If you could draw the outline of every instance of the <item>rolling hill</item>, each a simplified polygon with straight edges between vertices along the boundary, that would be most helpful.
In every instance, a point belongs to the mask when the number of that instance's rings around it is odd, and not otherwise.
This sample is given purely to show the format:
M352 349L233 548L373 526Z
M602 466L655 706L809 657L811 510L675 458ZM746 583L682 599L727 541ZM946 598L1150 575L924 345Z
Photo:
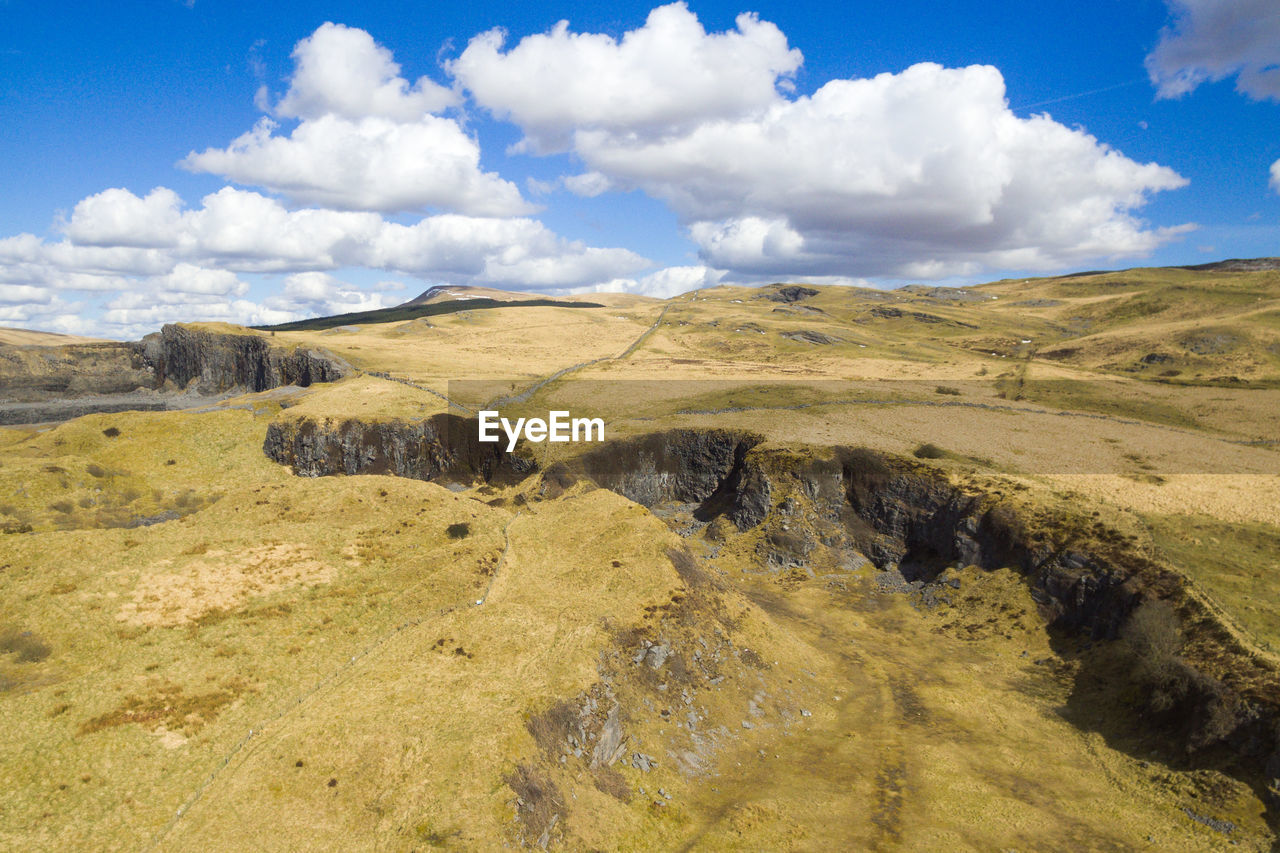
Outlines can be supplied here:
M1267 263L1234 263L1203 269L1142 269L998 282L957 290L918 286L892 291L793 284L705 289L663 301L616 295L553 301L438 288L399 308L262 329L179 323L138 344L0 347L3 388L82 402L136 382L156 401L188 400L187 411L111 411L0 429L0 750L0 846L18 849L497 849L1272 849L1280 830L1280 448L1280 273ZM512 454L477 440L475 411L490 405L512 418L565 410L605 421L603 443L521 443Z

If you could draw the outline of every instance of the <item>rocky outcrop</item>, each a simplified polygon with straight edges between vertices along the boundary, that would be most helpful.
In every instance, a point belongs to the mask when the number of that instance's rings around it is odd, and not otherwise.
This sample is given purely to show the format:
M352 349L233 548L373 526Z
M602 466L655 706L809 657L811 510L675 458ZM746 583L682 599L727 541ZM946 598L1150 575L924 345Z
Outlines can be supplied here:
M780 333L782 337L802 343L807 343L823 345L829 345L839 343L843 339L812 330L793 330L791 331L785 331Z
M87 415L132 411L167 411L184 407L175 404L175 400L167 399L154 394L130 394L93 395L71 399L55 399L43 401L0 402L0 425L22 425L60 422Z
M153 368L157 386L171 384L181 389L187 388L194 382L199 393L213 394L235 389L257 392L285 385L308 386L317 382L331 382L353 374L351 365L331 353L320 350L299 348L288 350L273 346L269 337L251 333L223 333L190 326L171 324L163 327L161 332L145 337L139 345L145 359Z
M724 430L685 430L677 429L614 442L578 457L569 465L575 472L646 507L671 502L699 504L694 516L703 521L724 513L742 530L760 523L768 509L769 484L747 459L748 453L762 438L754 434Z
M747 454L761 439L757 435L725 430L673 430L615 442L544 471L543 491L558 493L583 476L646 507L672 502L697 505L694 516L705 521L724 514L741 530L760 524L769 510L771 484ZM477 420L444 413L420 421L350 419L326 421L309 418L280 420L269 425L263 451L271 459L290 466L300 476L387 474L425 480L516 482L538 469L532 459L504 451L501 443L479 443Z
M818 295L819 291L813 288L796 285L788 285L780 287L772 292L764 294L763 298L773 301L784 303L794 303Z
M848 450L837 453L841 481L849 506L866 528L857 538L858 547L879 567L898 567L908 580L930 580L949 564L975 565L989 569L1011 566L1019 569L1027 579L1036 598L1057 625L1096 639L1115 637L1146 588L1164 588L1175 574L1123 550L1108 548L1106 554L1090 553L1083 542L1074 542L1070 530L1047 530L1028 525L1009 508L986 495L965 493L934 469L864 451Z
M274 345L269 337L249 332L221 332L195 326L165 325L161 331L136 342L77 344L62 346L0 346L0 424L22 424L65 420L86 414L135 410L158 411L206 405L211 397L238 392L258 392L286 385L307 386L319 382L330 382L355 373L351 365L327 351L303 348L285 349Z
M676 430L615 443L592 451L575 462L598 483L650 506L665 500L701 501L694 517L708 521L723 513L741 530L764 525L756 550L762 572L802 570L822 547L850 554L844 565L855 566L863 553L880 569L917 588L934 583L951 565L974 565L988 569L1011 567L1020 571L1042 611L1059 635L1089 642L1116 639L1141 603L1158 600L1172 604L1188 627L1187 652L1180 660L1188 684L1173 705L1144 720L1190 752L1225 747L1237 756L1240 778L1261 779L1273 790L1280 790L1280 672L1245 646L1190 587L1182 574L1137 552L1121 535L1084 519L1050 513L1032 517L998 496L968 492L928 465L858 449L770 448L756 438L723 431ZM1122 679L1110 689L1133 693L1126 675L1109 670L1090 673L1088 679Z
M880 568L916 585L934 581L950 565L974 565L988 569L1011 567L1021 572L1041 610L1060 635L1092 642L1116 638L1143 602L1168 602L1188 628L1183 656L1179 657L1185 687L1172 704L1144 719L1191 753L1208 747L1228 748L1239 762L1234 772L1249 780L1261 778L1271 792L1280 796L1280 671L1244 644L1177 571L1141 554L1117 532L1069 514L1024 515L1000 497L964 491L938 470L916 462L853 449L839 449L827 456L763 447L748 453L741 467L758 473L757 479L741 480L737 493L722 495L726 507L765 500L771 482L776 505L767 509L765 534L757 551L766 570L778 571L803 565L817 544L809 530L817 531L824 544L856 548ZM1089 679L1122 679L1112 689L1133 692L1126 675L1109 670L1091 673ZM800 495L810 504L808 521L800 518Z
M1280 791L1280 672L1245 646L1175 570L1139 554L1125 538L1088 520L1050 514L1032 518L1001 497L967 491L938 470L918 462L857 449L780 448L764 446L759 435L729 430L678 429L615 441L548 468L541 480L541 497L553 497L584 476L649 508L672 502L694 505L693 518L703 523L726 517L741 532L763 525L756 550L762 572L802 571L820 550L846 552L838 563L852 569L869 557L876 567L913 589L937 580L950 565L1018 569L1057 634L1091 642L1117 638L1139 604L1151 601L1169 602L1189 627L1185 659L1187 689L1152 722L1190 751L1224 745L1235 753L1242 778L1278 777L1267 782ZM423 479L518 480L534 470L532 462L503 453L497 445L476 443L476 421L444 414L426 421L377 423L293 421L270 426L265 452L303 475L387 473ZM1123 675L1110 670L1090 677L1116 680L1116 691L1131 690Z
M501 443L479 443L475 420L443 413L420 421L391 420L365 421L354 419L325 421L307 418L278 421L269 425L263 452L274 461L291 466L297 475L311 477L332 475L386 474L422 480L508 482L519 480L537 468L532 460L503 451Z
M11 402L42 402L61 397L77 397L94 394L111 394L131 392L140 387L152 388L155 380L154 371L135 344L106 342L57 346L0 346L0 399Z

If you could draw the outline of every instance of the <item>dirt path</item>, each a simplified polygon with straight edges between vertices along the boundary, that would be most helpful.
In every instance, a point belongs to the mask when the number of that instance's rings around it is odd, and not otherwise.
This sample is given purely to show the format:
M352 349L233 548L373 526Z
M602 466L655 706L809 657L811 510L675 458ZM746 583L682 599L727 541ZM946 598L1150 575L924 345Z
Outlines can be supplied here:
M466 406L433 389L427 387L403 378L393 376L389 373L378 371L364 371L368 375L407 386L436 397L445 402L448 406L459 409L469 414L476 415L476 410Z
M483 595L476 601L476 605L480 606L486 603L501 570L507 561L511 548L510 528L521 515L522 511L518 511L515 516L503 527L504 543L504 548L501 556L491 575Z
M652 325L642 332L623 352L616 356L600 358L571 365L540 379L520 392L495 399L486 404L484 408L490 409L513 403L523 403L547 385L570 374L598 364L624 360L634 353L648 336L658 329L672 304L666 304Z

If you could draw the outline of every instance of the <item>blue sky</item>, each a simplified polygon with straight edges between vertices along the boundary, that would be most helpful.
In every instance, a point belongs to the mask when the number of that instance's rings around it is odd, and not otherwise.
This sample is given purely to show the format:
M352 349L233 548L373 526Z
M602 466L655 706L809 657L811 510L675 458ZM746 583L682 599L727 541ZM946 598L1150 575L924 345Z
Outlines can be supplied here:
M791 279L890 286L911 281L961 283L1085 268L1182 264L1280 253L1280 21L1273 0L1155 0L1017 3L586 4L275 3L265 10L212 2L82 3L64 6L0 0L0 324L130 338L174 320L272 321L394 304L436 283L475 284L552 292L624 289L664 296L707 284Z

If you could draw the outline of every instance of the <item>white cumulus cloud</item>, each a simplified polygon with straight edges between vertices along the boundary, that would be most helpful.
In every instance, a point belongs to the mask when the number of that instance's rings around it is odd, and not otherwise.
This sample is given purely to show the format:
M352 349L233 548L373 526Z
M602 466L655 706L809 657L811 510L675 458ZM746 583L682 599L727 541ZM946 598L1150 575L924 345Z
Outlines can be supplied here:
M88 246L112 246L146 248L161 248L173 245L180 227L181 198L169 188L158 187L141 199L123 188L111 188L86 198L76 204L66 230L69 237L78 244Z
M630 250L592 247L563 239L534 219L481 219L452 215L425 218L411 227L388 222L373 245L362 256L362 265L413 274L423 278L471 281L521 289L558 289L605 281L643 269L649 262Z
M634 274L650 263L627 249L594 247L559 236L537 220L524 217L478 217L444 213L402 225L374 213L312 208L291 210L279 201L255 192L226 187L205 197L198 208L184 209L174 193L162 186L141 198L122 188L98 194L77 205L62 241L50 242L29 234L0 239L0 307L10 305L2 317L16 322L38 318L43 327L92 331L116 337L143 334L146 324L207 318L245 323L281 322L315 314L368 310L398 302L390 294L404 285L388 280L368 289L348 285L329 274L345 269L377 269L436 282L498 286L524 290L556 290L587 287ZM99 326L68 325L37 305L67 305L57 294L71 291L98 295L107 305ZM258 304L246 298L250 287L238 274L286 274L282 291ZM143 234L157 222L163 222L163 246L147 248L106 244L107 236ZM87 235L97 243L82 246L76 238Z
M163 250L108 246L82 246L66 240L56 243L48 243L31 234L20 234L13 237L0 239L0 282L38 285L67 290L99 291L119 288L124 280L121 276L133 274L156 275L165 273L172 269L172 262Z
M192 152L178 164L191 171L216 174L241 185L262 187L302 205L318 205L344 210L415 212L431 209L481 216L520 216L534 211L513 183L481 168L479 144L453 119L431 114L453 103L454 94L423 77L411 88L388 52L363 31L327 23L299 43L293 54L296 65L289 91L274 110L278 117L302 119L289 133L283 133L279 124L267 116L225 147Z
M598 172L588 172L582 174L567 176L562 179L563 184L568 190L576 195L589 198L598 196L606 192L612 187L612 183L608 177Z
M332 268L343 265L343 257L374 241L386 222L377 214L311 208L291 211L278 201L254 192L227 187L204 198L201 208L186 215L183 239L183 254L237 271L282 272Z
M172 271L162 276L155 277L152 283L161 292L169 294L196 294L206 296L244 296L248 291L248 285L228 270L208 269L183 262L175 265Z
M635 285L627 290L659 298L667 298L694 290L717 285L725 276L725 272L702 265L668 267L641 278Z
M54 298L54 292L46 288L33 285L7 284L0 284L0 305L9 306L27 304L46 304Z
M1280 100L1280 9L1274 0L1165 0L1175 20L1162 30L1159 43L1146 59L1146 69L1161 98L1181 97L1205 82L1213 82L1235 76L1237 90L1255 99Z
M655 9L644 26L616 40L602 35L570 33L563 24L545 35L529 36L503 54L500 33L479 36L449 68L481 105L518 123L541 151L551 139L564 141L588 169L561 182L583 195L634 187L666 202L679 215L709 266L743 275L907 276L926 270L943 277L1012 264L1049 269L1093 258L1141 255L1186 229L1151 229L1133 214L1154 192L1184 186L1186 181L1166 166L1133 161L1081 130L1065 127L1044 114L1021 119L1008 108L1003 77L994 66L947 68L928 62L868 79L831 80L809 96L791 96L783 85L801 60L774 26L750 16L740 17L737 31L708 35L687 8L680 4Z
M452 120L428 115L409 125L374 117L352 120L330 115L302 122L289 136L276 135L277 124L266 118L224 149L212 148L188 155L180 164L191 171L213 173L243 185L260 186L282 194L297 203L321 205L337 209L400 212L433 208L484 216L521 215L535 209L522 198L516 185L480 168L480 147Z
M55 293L44 289L27 297L11 291L8 286L0 285L0 326L27 328L37 328L69 334L93 334L98 326L94 320L80 315L85 303L78 301L68 302Z
M403 300L390 297L381 292L369 292L326 273L306 272L287 276L282 291L264 301L265 307L298 316L329 316L346 313L375 310L393 306Z
M652 9L643 27L626 33L619 41L605 34L572 33L564 20L547 33L527 37L504 53L505 32L493 29L472 39L462 54L445 67L486 108L519 124L536 148L544 152L566 149L571 134L584 127L629 132L662 132L665 128L695 124L719 116L733 116L768 106L776 97L776 89L801 65L802 57L776 26L751 14L738 15L735 30L709 35L683 2Z
M207 322L216 321L245 325L260 325L285 322L299 318L295 312L275 310L247 299L183 299L161 292L147 294L130 292L121 294L109 302L99 321L91 324L88 331L117 339L136 338L157 330L164 324L175 322Z
M327 22L297 44L292 55L296 66L288 91L276 107L276 113L283 117L310 119L331 115L352 119L377 116L401 122L413 122L428 114L438 112L456 103L455 93L424 76L411 86L400 74L401 70L389 50L377 44L367 31Z

